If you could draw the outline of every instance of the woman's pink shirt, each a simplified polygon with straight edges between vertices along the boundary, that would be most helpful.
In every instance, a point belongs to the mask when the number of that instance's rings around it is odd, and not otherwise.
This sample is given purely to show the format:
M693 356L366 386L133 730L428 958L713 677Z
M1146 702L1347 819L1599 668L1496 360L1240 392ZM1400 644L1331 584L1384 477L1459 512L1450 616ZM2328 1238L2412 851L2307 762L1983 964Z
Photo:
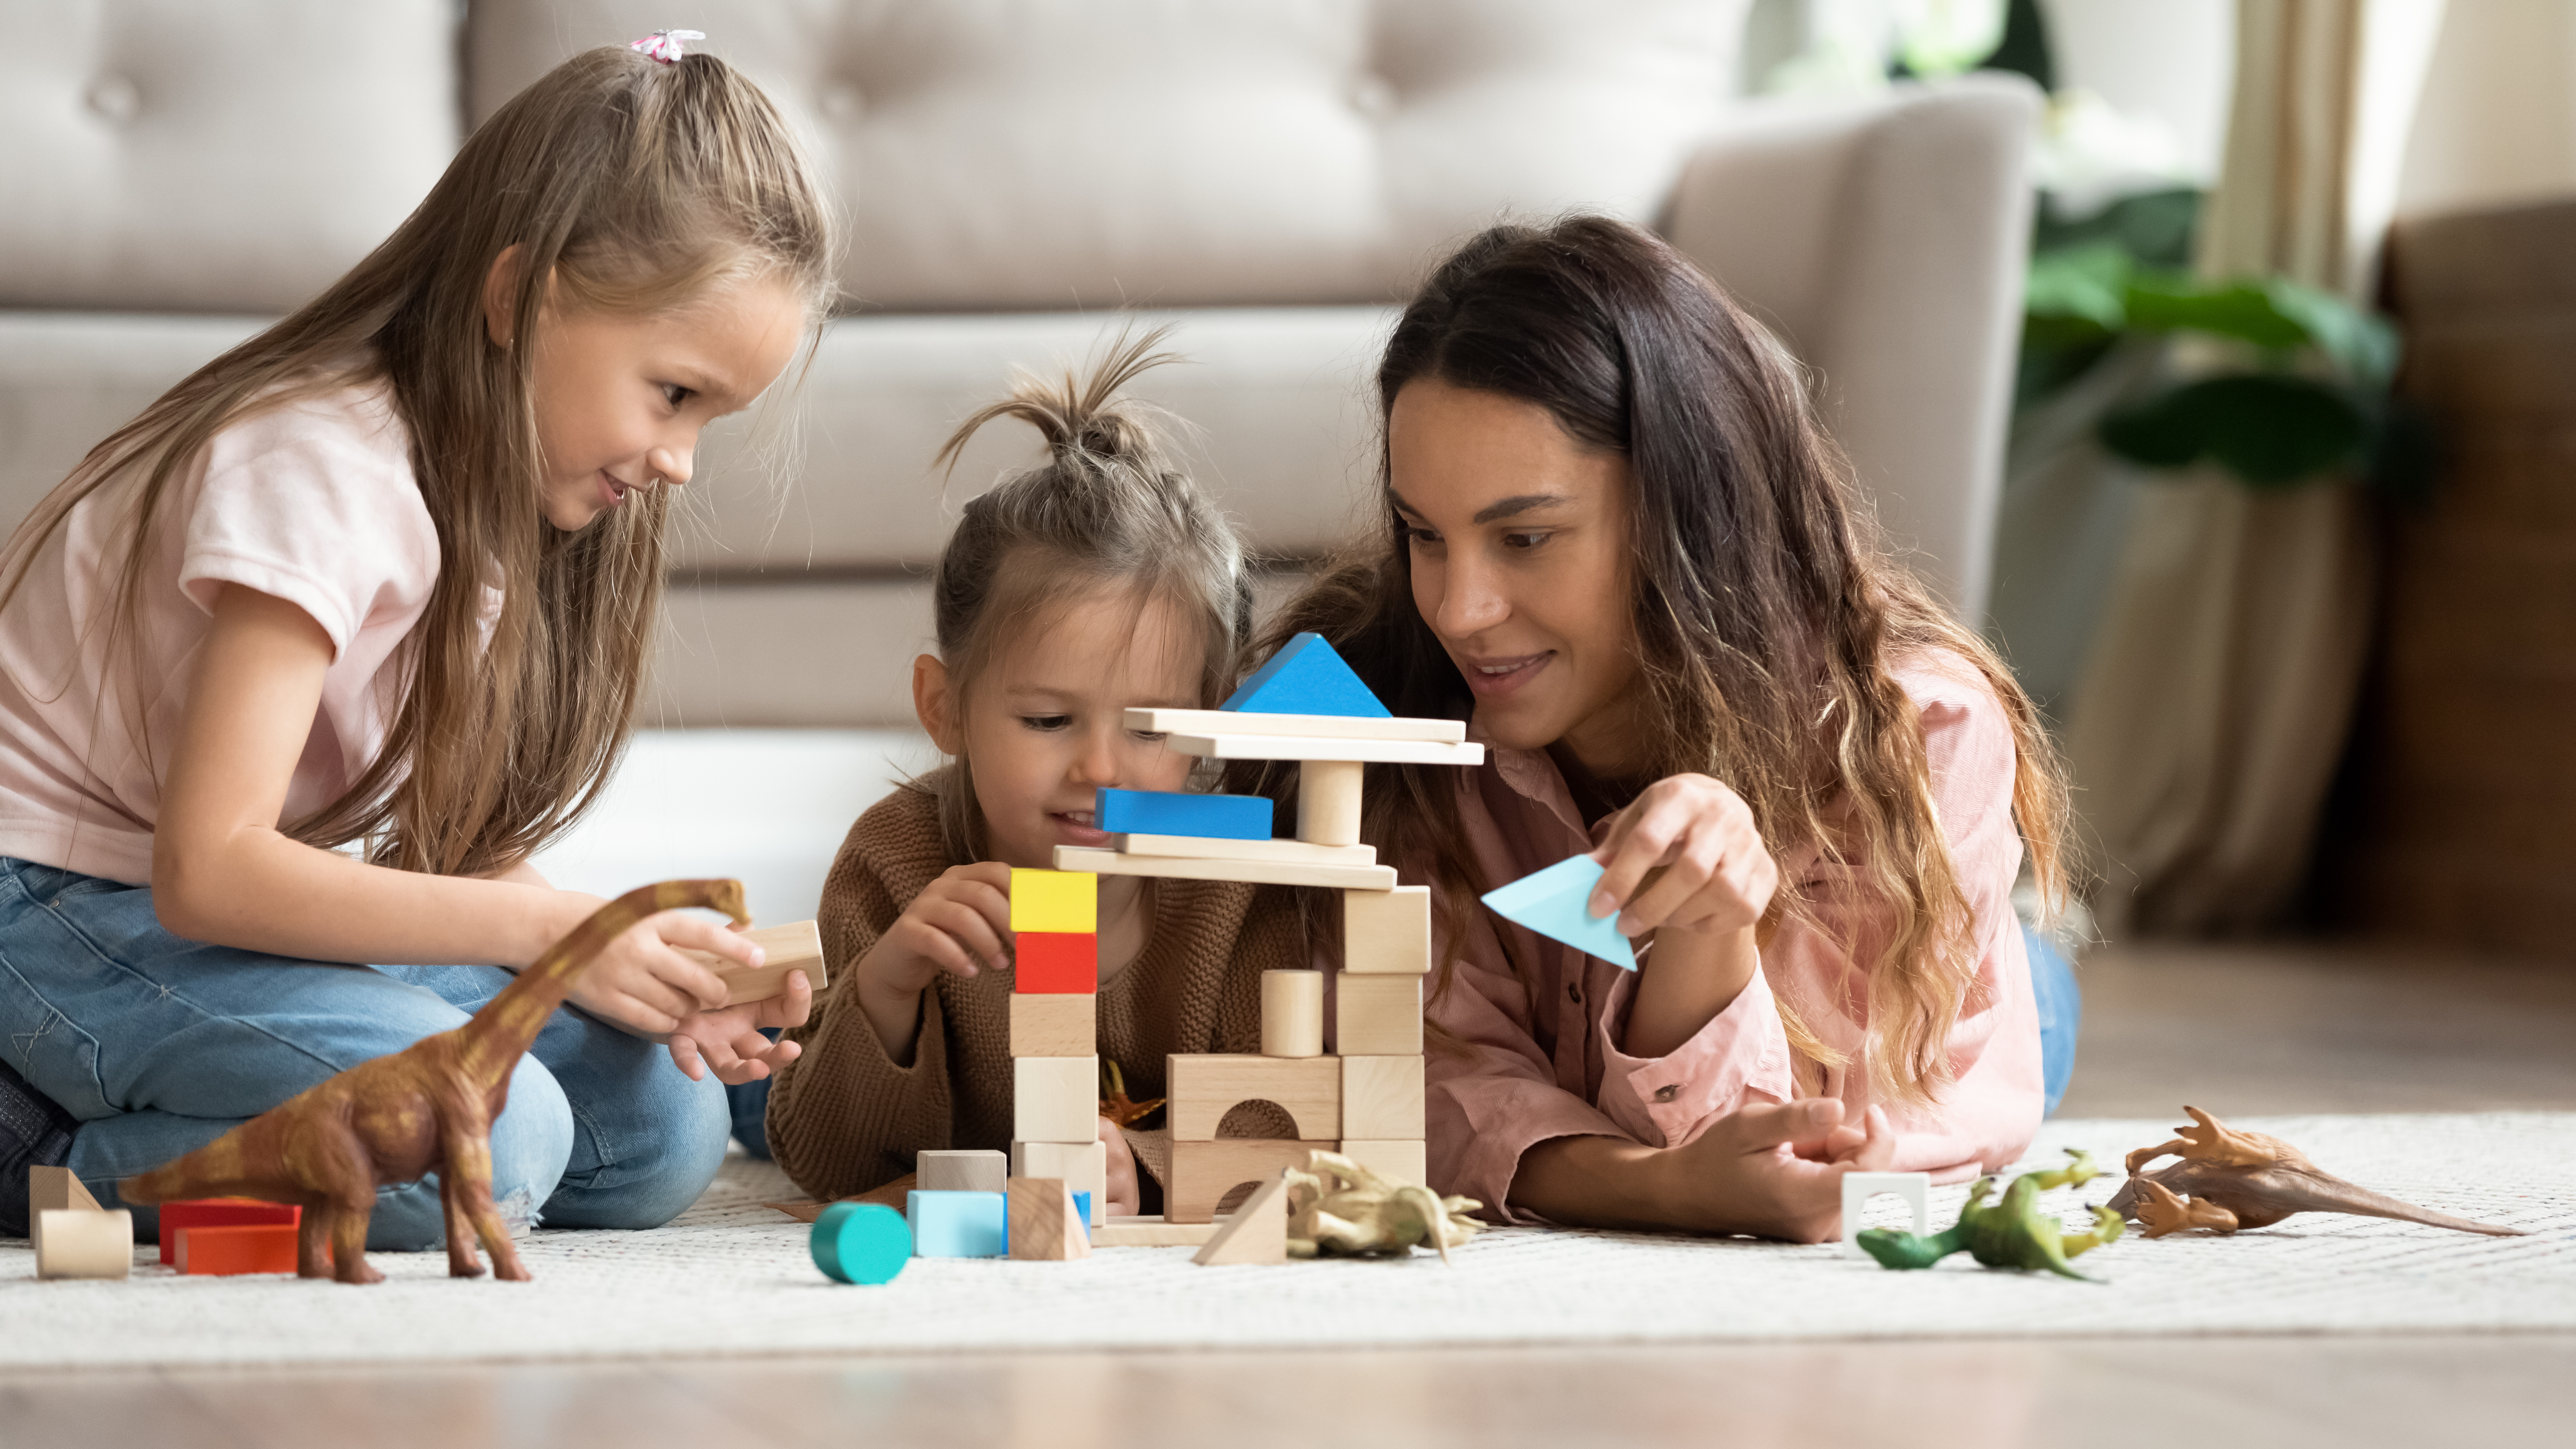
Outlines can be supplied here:
M1480 910L1460 945L1453 980L1428 1000L1428 1173L1437 1191L1477 1197L1498 1218L1533 1220L1506 1207L1521 1156L1535 1144L1570 1135L1614 1136L1656 1148L1689 1142L1723 1115L1749 1105L1787 1101L1796 1093L1778 999L1785 996L1816 1037L1851 1060L1825 1072L1821 1094L1841 1098L1855 1121L1868 1105L1883 1105L1898 1135L1895 1170L1930 1172L1949 1182L2016 1160L2031 1143L2043 1111L2037 1015L2021 933L2009 899L2023 853L2010 808L2017 760L2010 722L1991 688L1965 662L1946 656L1894 671L1921 714L1937 813L1974 920L1977 973L1946 1043L1953 1080L1930 1106L1878 1099L1866 1064L1867 962L1885 938L1889 912L1855 868L1833 865L1811 846L1780 860L1782 890L1798 889L1811 904L1815 924L1784 919L1762 951L1760 969L1737 999L1680 1047L1659 1058L1637 1058L1619 1050L1638 977ZM1459 816L1487 889L1594 848L1561 775L1545 752L1492 749L1486 765L1461 776ZM1498 932L1510 932L1513 954L1532 967L1526 981L1513 972Z

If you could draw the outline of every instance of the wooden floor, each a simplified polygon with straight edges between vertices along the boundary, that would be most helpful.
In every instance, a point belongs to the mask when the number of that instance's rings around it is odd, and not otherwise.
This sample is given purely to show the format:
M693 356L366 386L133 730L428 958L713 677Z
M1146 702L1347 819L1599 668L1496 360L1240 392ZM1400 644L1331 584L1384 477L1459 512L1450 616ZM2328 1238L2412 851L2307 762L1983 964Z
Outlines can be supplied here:
M1020 1445L1084 1449L1330 1444L1654 1446L1687 1444L1973 1446L2365 1445L2564 1442L2576 1414L2576 1334L2005 1342L1915 1341L1790 1345L1327 1353L1007 1355L743 1362L722 1360L281 1373L182 1371L0 1376L0 1446L214 1446L883 1446ZM2085 1045L2065 1114L2168 1117L2185 1101L2224 1114L2576 1106L2576 966L2498 963L2379 948L2136 947L2087 960Z

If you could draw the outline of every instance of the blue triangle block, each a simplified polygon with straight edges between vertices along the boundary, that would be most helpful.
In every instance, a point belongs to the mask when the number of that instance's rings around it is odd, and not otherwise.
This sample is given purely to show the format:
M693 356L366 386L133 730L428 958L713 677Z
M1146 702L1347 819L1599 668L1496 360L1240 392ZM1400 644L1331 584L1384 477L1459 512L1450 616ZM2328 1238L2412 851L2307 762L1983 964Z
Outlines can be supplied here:
M1617 915L1595 918L1588 911L1588 901L1605 869L1588 855L1577 855L1484 895L1481 900L1503 918L1626 970L1637 970L1631 942L1616 929Z
M1381 718L1391 718L1391 713L1318 633L1300 632L1258 669L1219 708L1238 712Z

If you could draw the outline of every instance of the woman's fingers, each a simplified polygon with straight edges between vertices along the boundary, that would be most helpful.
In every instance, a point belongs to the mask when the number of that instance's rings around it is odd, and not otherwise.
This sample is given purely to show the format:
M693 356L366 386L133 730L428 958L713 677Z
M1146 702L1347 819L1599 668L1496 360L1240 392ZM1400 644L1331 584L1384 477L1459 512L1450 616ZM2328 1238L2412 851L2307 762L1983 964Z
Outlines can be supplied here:
M1589 910L1595 917L1609 916L1627 906L1647 872L1667 863L1691 816L1687 803L1659 785L1633 803L1616 824L1596 855L1604 861L1604 873L1589 900Z
M1700 831L1683 841L1671 864L1649 880L1621 914L1618 928L1631 937L1670 923L1689 928L1722 913L1723 901L1701 899L1709 894L1712 883L1723 884L1719 871L1725 862L1724 843L1711 831Z
M640 924L652 930L664 943L705 952L737 966L751 967L763 964L765 953L744 935L724 923L675 910L657 913Z

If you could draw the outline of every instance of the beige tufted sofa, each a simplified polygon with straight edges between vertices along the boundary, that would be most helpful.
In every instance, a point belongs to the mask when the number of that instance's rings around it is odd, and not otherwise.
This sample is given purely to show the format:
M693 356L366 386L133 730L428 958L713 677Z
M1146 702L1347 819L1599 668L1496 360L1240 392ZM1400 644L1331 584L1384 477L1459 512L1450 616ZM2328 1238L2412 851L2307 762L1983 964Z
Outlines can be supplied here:
M1654 223L1756 308L1816 371L1828 413L1892 529L1963 612L1981 613L2027 220L2022 164L2034 93L1984 81L1823 108L1732 98L1746 0L480 0L244 0L211 10L190 0L0 0L0 148L9 182L0 215L0 518L13 521L97 439L189 369L329 282L398 221L475 121L573 50L682 24L762 81L807 131L850 224L849 299L790 413L709 440L650 723L849 725L908 720L905 663L927 634L925 570L952 516L927 462L957 416L996 393L1011 367L1078 359L1129 309L1175 323L1190 365L1157 373L1143 391L1197 425L1196 464L1268 556L1314 557L1363 517L1373 456L1366 379L1396 301L1448 243L1497 217L1596 207ZM997 436L971 451L952 488L985 483L1026 440ZM800 464L782 481L744 441L784 428Z

